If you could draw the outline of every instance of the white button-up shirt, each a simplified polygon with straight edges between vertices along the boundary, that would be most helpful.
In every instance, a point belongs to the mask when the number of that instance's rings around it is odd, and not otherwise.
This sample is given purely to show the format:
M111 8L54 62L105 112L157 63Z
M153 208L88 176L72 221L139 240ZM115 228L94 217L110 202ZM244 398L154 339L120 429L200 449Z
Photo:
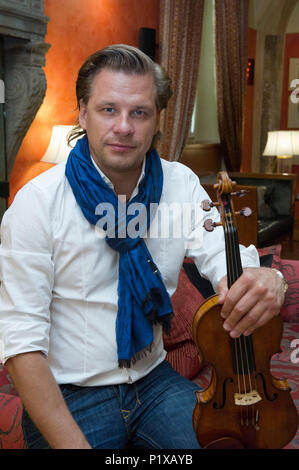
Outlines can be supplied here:
M115 332L118 298L117 294L119 254L108 246L100 229L96 229L84 217L65 176L65 164L61 163L33 179L19 191L3 218L1 230L0 264L1 268L0 309L0 349L2 362L17 354L39 350L47 356L49 365L57 382L91 386L134 382L149 372L165 359L161 325L154 325L154 344L151 352L128 369L119 368ZM151 226L152 236L145 236L145 242L162 275L167 291L171 297L176 288L179 274L185 256L193 257L201 274L212 281L215 291L220 280L226 273L226 265L223 230L220 226L212 232L201 230L202 242L199 235L202 220L192 219L190 232L179 237L176 230L180 222L177 210L167 212L167 220L163 226L170 227L169 234L157 229L160 214L157 212ZM164 180L160 206L168 208L174 203L186 208L188 204L198 205L208 197L199 183L198 177L188 168L180 163L162 160ZM256 247L240 247L243 267L260 265ZM207 217L219 218L218 212L214 207ZM132 196L138 192L137 186Z

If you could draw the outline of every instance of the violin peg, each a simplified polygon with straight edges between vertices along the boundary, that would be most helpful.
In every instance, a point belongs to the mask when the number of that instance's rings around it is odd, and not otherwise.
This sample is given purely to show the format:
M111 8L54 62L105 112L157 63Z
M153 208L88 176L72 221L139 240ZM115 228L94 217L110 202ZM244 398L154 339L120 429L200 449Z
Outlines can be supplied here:
M216 223L215 221L214 223L212 219L207 219L204 223L204 227L208 232L212 232L216 226L219 226L223 224L220 222Z
M235 212L235 215L240 215L246 217L247 217L251 216L252 212L252 211L249 207L245 207L243 208L239 211Z
M205 211L210 211L211 209L211 200L210 202L207 198L206 200L203 200L201 204L202 209Z
M217 202L213 202L207 199L202 201L201 206L204 211L210 211L212 207L217 206L219 206L219 203Z
M206 231L211 232L214 230L214 224L212 220L213 219L207 219L204 223L204 225L203 225Z
M250 193L250 191L249 190L241 189L243 190L239 190L235 192L231 193L231 197L232 196L242 197Z

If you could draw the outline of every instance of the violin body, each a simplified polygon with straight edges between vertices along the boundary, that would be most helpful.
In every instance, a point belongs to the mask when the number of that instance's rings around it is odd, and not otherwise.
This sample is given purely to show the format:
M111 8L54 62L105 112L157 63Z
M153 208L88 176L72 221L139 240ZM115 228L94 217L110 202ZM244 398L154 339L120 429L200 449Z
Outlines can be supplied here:
M199 444L204 448L217 448L276 449L282 448L290 442L297 431L298 423L297 411L290 394L290 388L287 381L273 377L270 372L270 365L271 357L276 353L281 351L280 346L283 328L282 320L279 315L271 319L266 325L255 330L249 338L242 335L239 339L232 339L223 327L224 319L220 316L221 306L217 304L218 296L212 296L204 302L194 315L193 324L193 336L198 348L203 364L210 364L212 369L212 375L210 383L206 390L196 391L197 401L193 414L193 425ZM243 361L244 365L239 365Z

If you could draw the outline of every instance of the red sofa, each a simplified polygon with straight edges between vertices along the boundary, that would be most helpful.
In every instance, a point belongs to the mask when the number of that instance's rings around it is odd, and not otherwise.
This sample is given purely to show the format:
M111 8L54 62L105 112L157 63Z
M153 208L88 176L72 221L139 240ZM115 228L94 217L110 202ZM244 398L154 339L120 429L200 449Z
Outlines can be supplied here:
M173 308L175 313L171 335L164 338L167 352L167 358L176 370L186 377L194 381L205 389L209 383L210 370L203 368L198 359L198 351L193 341L191 328L193 315L203 301L208 291L205 280L202 291L192 283L187 274L186 268L182 268L179 279L178 287L172 298ZM299 349L297 354L295 349L299 347L299 261L281 259L280 252L282 248L278 245L259 250L260 255L271 255L271 265L282 271L288 282L289 287L281 314L284 320L284 332L282 340L282 351L274 356L271 363L271 371L274 376L287 379L292 390L292 395L299 412ZM25 448L21 424L22 404L6 368L0 364L0 449L20 449ZM299 430L296 435L286 448L299 448ZM185 261L191 264L191 259ZM294 344L297 339L297 346Z

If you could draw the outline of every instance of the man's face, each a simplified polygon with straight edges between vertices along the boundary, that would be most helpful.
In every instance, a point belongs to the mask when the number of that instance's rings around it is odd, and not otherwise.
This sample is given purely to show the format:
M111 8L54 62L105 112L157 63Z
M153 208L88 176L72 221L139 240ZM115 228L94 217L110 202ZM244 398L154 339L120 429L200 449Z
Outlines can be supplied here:
M155 87L152 75L131 75L121 72L116 72L109 69L103 69L96 75L92 84L90 99L86 105L82 100L80 106L79 121L80 125L87 133L91 155L102 171L108 176L112 176L116 174L129 172L141 168L143 159L151 144L153 136L159 130L159 115L155 102Z

